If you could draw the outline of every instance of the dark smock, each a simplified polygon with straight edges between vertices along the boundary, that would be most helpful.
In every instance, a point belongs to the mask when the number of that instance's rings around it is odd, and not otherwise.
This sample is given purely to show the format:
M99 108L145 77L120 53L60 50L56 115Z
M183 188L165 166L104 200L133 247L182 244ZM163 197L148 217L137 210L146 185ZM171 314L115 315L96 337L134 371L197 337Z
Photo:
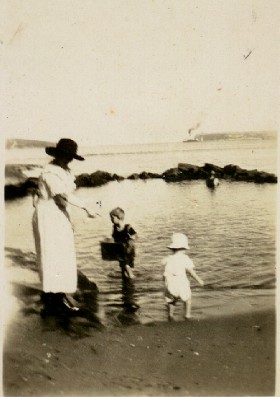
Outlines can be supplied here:
M119 260L120 267L125 267L123 266L128 265L133 268L134 266L135 251L134 242L131 238L130 236L136 235L136 231L128 224L126 224L123 229L124 230L117 230L117 226L113 224L113 231L112 236L115 242L122 243L124 244L125 250L125 256L124 260L120 261Z

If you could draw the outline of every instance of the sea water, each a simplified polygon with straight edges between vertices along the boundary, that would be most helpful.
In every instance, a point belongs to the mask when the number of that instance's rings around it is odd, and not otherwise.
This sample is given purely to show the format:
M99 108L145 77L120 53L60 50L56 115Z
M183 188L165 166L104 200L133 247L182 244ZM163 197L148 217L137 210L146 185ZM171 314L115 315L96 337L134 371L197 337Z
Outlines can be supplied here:
M85 161L76 161L71 164L74 174L77 175L84 172L89 173L99 170L110 172L126 177L133 173L145 171L161 173L170 168L176 167L178 163L187 163L202 166L206 163L212 163L221 167L230 164L235 164L246 169L256 169L276 173L277 167L277 142L273 139L236 139L232 140L218 140L199 142L181 142L131 145L121 145L81 147L79 151L85 157ZM22 149L16 148L14 149L6 150L5 157L6 164L36 164L43 165L47 163L50 159L42 148L30 148Z
M276 199L277 185L222 181L219 187L214 191L207 188L204 181L187 181L179 183L167 183L162 179L148 180L133 180L115 181L97 188L79 188L76 194L85 200L87 204L100 213L100 218L87 219L84 212L76 208L72 210L75 233L78 267L99 287L98 304L105 321L114 322L123 311L124 303L132 300L140 306L137 316L138 321L166 321L166 315L162 277L163 271L162 258L170 253L167 248L173 231L188 234L190 249L188 253L195 265L196 271L206 284L203 288L191 279L193 295L193 315L199 318L254 309L273 302L275 293L276 237ZM187 144L187 149L181 144L157 146L141 152L136 148L108 148L105 154L86 155L86 162L73 164L75 174L95 171L94 164L99 163L99 169L124 175L140 171L162 172L166 169L176 167L179 161L199 165L210 162L221 166L232 163L248 169L258 169L276 173L276 144L258 141L235 143L211 143L212 151L206 150L201 143ZM135 279L132 287L123 286L118 262L102 261L100 249L100 240L111 235L112 227L108 212L117 205L126 210L126 221L134 227L138 235L136 246ZM31 223L33 209L30 196L6 203L5 246L10 257L20 258L23 266L29 266L34 259L34 246ZM183 315L182 308L179 304L175 314L179 320Z

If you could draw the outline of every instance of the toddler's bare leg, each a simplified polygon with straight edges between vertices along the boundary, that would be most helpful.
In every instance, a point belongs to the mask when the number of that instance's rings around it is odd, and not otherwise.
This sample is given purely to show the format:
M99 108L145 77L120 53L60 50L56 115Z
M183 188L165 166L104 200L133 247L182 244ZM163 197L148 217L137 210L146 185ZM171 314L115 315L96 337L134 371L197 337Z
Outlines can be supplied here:
M168 310L168 318L170 321L174 319L174 311L175 307L173 303L169 303L167 304Z
M191 319L191 298L189 298L185 303L184 301L185 311L185 318L189 319L190 317Z

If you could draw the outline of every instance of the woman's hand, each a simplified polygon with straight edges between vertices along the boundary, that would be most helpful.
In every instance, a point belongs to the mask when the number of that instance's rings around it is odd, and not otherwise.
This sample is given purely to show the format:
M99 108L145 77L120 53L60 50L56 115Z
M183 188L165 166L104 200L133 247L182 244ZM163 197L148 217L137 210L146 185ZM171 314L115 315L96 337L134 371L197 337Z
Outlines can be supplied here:
M84 209L87 214L89 218L96 218L96 217L101 215L97 213L94 213L90 211L86 208L84 208Z

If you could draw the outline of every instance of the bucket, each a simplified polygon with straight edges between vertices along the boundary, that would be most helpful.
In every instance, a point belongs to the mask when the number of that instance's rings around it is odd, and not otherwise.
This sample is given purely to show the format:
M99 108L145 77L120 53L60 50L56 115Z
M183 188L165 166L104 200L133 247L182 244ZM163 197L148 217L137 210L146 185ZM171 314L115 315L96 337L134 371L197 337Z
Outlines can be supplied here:
M110 239L105 240L100 242L102 259L108 261L121 261L125 260L126 253L124 244L122 243L117 243Z

